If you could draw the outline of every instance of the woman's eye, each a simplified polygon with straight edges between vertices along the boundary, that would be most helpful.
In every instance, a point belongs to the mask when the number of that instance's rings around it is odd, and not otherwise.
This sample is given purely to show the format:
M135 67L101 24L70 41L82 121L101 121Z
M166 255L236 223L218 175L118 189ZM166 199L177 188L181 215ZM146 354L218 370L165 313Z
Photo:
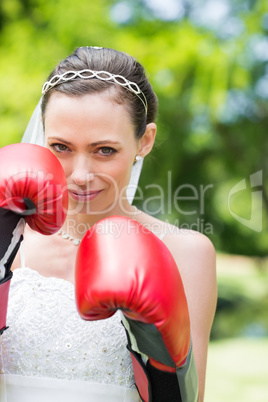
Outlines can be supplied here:
M57 143L49 145L57 152L63 152L68 150L68 147L65 145L60 143Z
M116 152L117 152L114 148L108 147L101 147L98 151L101 155L105 156L109 156L115 153Z

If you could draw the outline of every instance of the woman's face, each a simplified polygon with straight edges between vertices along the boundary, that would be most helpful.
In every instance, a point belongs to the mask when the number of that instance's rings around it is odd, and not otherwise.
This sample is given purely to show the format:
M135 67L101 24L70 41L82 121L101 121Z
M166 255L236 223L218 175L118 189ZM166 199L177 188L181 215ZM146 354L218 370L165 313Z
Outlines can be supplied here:
M136 139L134 135L134 128L130 120L129 114L124 106L112 101L105 93L72 97L58 93L54 93L48 103L45 116L45 138L46 146L56 155L64 169L67 180L69 196L69 210L75 213L100 214L108 214L122 211L126 205L126 189L130 179L131 171L135 158L140 149L141 141Z

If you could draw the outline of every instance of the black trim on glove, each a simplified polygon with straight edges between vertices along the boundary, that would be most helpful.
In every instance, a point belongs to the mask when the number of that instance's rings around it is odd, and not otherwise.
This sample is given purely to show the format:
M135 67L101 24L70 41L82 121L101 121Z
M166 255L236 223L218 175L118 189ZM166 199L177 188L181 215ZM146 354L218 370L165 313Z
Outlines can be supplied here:
M7 276L16 255L20 246L20 244L23 239L23 234L19 237L16 244L14 244L13 249L8 251L10 254L5 258L7 252L12 242L15 230L19 222L22 217L14 212L0 207L0 263L4 258L5 263L1 262L6 269L6 276Z

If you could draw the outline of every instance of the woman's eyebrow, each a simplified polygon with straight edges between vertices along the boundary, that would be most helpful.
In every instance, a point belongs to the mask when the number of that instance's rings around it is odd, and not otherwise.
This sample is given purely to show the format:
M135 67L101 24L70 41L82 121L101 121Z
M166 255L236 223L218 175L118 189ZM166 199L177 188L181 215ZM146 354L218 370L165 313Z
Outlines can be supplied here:
M120 142L109 139L104 139L106 140L102 140L91 143L88 145L92 147L109 143L110 144L119 145L120 143ZM72 145L72 143L64 139L57 137L48 137L48 140L55 140L63 143L67 145Z
M55 140L63 143L67 145L71 145L71 142L68 141L58 137L48 137L47 140L52 140L56 141Z
M102 140L95 142L91 143L90 146L95 146L105 144L107 143L116 145L120 144L120 142L108 139L104 140Z

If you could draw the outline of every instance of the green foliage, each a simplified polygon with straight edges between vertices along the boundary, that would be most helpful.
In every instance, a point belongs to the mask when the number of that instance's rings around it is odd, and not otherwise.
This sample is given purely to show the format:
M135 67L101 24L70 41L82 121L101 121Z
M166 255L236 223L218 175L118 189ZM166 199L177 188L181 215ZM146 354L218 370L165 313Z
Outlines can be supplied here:
M228 274L218 274L218 301L217 310L211 334L211 339L214 340L226 338L243 337L267 337L268 333L268 319L267 315L268 303L267 271L250 270L244 269L242 265L238 271L235 263L237 262L233 261L233 267L234 273L227 269Z
M229 4L229 18L215 28L197 23L192 17L190 7L181 17L165 19L155 12L150 2L129 0L122 2L107 0L73 2L64 0L2 0L0 7L0 119L1 129L0 146L19 141L40 95L42 84L55 64L79 46L88 45L113 47L133 55L144 64L159 98L158 137L152 156L147 158L140 184L142 192L152 200L146 204L144 199L135 201L141 208L150 207L150 212L170 222L185 225L201 231L210 236L217 249L234 253L266 255L268 238L267 229L268 189L266 183L262 186L263 226L261 231L252 230L233 217L228 206L228 195L234 185L244 179L249 183L249 176L258 171L263 171L263 180L267 175L267 157L268 97L267 58L268 6L266 0L256 2L237 0ZM243 199L233 200L235 213L246 219L250 219L251 188ZM225 25L232 20L240 30L238 34L226 34ZM165 198L165 207L160 207L156 185L162 187ZM119 6L124 7L124 12L117 11Z

